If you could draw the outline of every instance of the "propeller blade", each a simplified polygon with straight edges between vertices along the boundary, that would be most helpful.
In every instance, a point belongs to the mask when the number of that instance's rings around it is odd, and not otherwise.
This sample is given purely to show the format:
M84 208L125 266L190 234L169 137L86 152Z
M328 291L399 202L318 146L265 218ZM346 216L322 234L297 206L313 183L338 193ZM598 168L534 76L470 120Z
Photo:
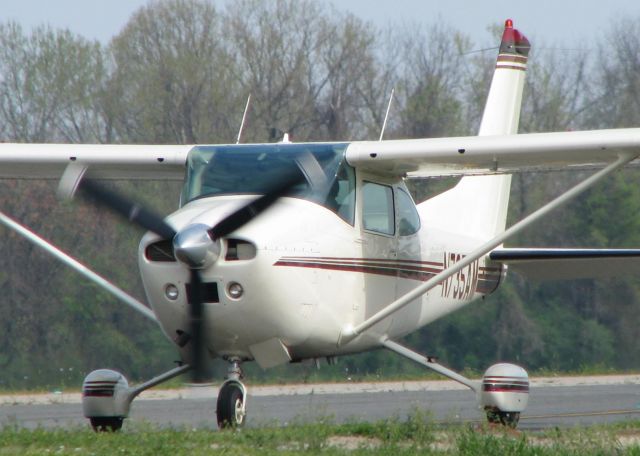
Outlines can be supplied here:
M192 353L191 365L192 367L192 381L195 383L200 383L206 380L206 373L204 368L205 362L203 319L204 307L203 303L204 299L203 286L199 271L196 269L191 269L190 290L189 296L190 312L190 329Z
M228 216L211 228L209 232L212 238L216 240L229 234L249 222L271 206L276 200L285 195L296 185L305 180L301 173L296 173L290 175L280 183L274 186L262 196L254 200L243 206Z
M172 239L176 234L175 230L164 221L162 217L138 204L115 192L106 188L95 181L85 179L79 185L78 189L86 196L88 196L96 202L113 210L131 222L157 234L164 239Z
M77 188L84 195L100 205L110 208L131 222L157 234L164 239L173 239L177 234L175 230L164 221L162 217L119 194L91 180L83 180ZM188 297L190 328L190 339L192 347L192 378L194 382L202 382L206 380L205 361L204 327L203 323L204 303L205 298L201 276L197 269L190 268L190 280Z

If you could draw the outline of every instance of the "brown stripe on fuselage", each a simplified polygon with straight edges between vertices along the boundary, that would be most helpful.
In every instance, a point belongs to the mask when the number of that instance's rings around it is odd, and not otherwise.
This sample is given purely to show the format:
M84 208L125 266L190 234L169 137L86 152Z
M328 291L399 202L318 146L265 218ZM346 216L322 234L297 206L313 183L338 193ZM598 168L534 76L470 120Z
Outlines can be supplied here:
M347 263L338 261L311 261L293 260L284 258L274 264L279 267L283 265L290 266L300 265L302 267L314 267L331 269L331 266L338 266L359 267L385 269L404 271L419 272L436 274L442 272L442 268L422 267L398 263L384 263L373 261L364 261Z
M444 271L444 264L440 262L373 258L311 257L281 257L273 266L293 267L373 274L422 281L426 281ZM478 270L475 292L486 295L490 294L498 288L502 277L502 267L482 266Z
M424 281L428 280L436 274L426 269L412 268L401 268L378 266L367 264L334 263L312 262L305 262L280 260L273 265L278 266L282 266L308 268L365 273L389 276L395 276L417 280Z
M393 259L380 258L346 257L283 257L280 259L289 261L296 260L306 261L315 260L319 261L358 262L377 262L382 263L413 264L419 264L440 267L444 266L442 262L413 260Z

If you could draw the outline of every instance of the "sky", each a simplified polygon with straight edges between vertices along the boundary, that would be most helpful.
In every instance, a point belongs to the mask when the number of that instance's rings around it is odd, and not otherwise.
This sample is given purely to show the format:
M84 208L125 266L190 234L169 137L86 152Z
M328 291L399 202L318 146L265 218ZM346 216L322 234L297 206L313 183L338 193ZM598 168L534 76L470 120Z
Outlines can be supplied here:
M512 0L351 0L336 0L332 3L340 10L349 11L362 18L380 26L391 24L399 26L443 23L454 27L470 36L479 47L495 44L487 29L492 24L502 24L506 18L513 18L515 26L529 38L534 46L536 42L559 47L566 46L586 48L612 26L615 21L625 17L640 17L640 0L532 0L519 2ZM28 30L37 25L48 24L57 28L66 28L87 38L99 40L106 43L123 28L133 12L143 5L147 4L149 0L0 0L0 21L15 20ZM220 6L224 0L214 0ZM319 2L327 2L330 0L313 0Z

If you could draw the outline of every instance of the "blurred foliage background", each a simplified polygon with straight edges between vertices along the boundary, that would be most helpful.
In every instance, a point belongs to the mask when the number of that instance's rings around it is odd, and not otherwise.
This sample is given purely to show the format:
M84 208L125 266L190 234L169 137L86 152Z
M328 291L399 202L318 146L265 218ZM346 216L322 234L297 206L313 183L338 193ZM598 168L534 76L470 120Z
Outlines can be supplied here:
M441 24L428 28L381 29L350 14L340 13L328 3L305 0L237 0L222 10L206 0L165 0L151 2L134 13L117 36L105 45L65 31L42 26L28 33L15 23L0 23L0 140L7 142L163 143L234 143L248 94L253 98L242 142L266 142L280 139L274 132L289 132L295 141L378 139L391 88L396 91L385 139L476 134L494 66L497 49L478 51L475 44L459 30ZM0 229L0 388L77 388L88 371L101 367L117 368L136 381L170 368L178 354L157 328L5 228ZM498 292L407 337L406 344L455 368L482 371L495 361L514 360L534 372L573 372L637 370L640 365L640 283L633 277L596 281L529 283L512 273ZM555 49L533 42L520 126L521 133L640 126L640 17L626 17L613 24L603 40L590 49ZM54 197L56 182L0 180L0 208L143 300L135 254L141 234L104 212L80 203L59 203ZM633 171L622 171L516 238L508 245L584 247L640 247L640 193ZM345 358L318 371L312 363L264 371L248 365L250 381L383 378L424 375L423 369L389 353L379 351ZM514 176L509 219L513 223L585 176L581 172L524 173ZM117 187L167 214L178 206L179 182L119 182ZM451 179L410 181L417 202L452 185ZM501 28L488 23L488 30L498 43ZM216 379L222 379L221 366L216 366Z

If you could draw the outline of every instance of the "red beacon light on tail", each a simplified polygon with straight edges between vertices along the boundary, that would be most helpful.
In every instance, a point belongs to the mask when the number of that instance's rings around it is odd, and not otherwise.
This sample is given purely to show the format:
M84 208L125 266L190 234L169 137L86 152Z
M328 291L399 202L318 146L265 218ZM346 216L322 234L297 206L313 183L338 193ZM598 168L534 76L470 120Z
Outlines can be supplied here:
M503 34L499 54L505 54L518 55L524 57L528 55L530 48L530 44L527 38L516 29L513 28L513 19L506 19L505 24L505 28Z

